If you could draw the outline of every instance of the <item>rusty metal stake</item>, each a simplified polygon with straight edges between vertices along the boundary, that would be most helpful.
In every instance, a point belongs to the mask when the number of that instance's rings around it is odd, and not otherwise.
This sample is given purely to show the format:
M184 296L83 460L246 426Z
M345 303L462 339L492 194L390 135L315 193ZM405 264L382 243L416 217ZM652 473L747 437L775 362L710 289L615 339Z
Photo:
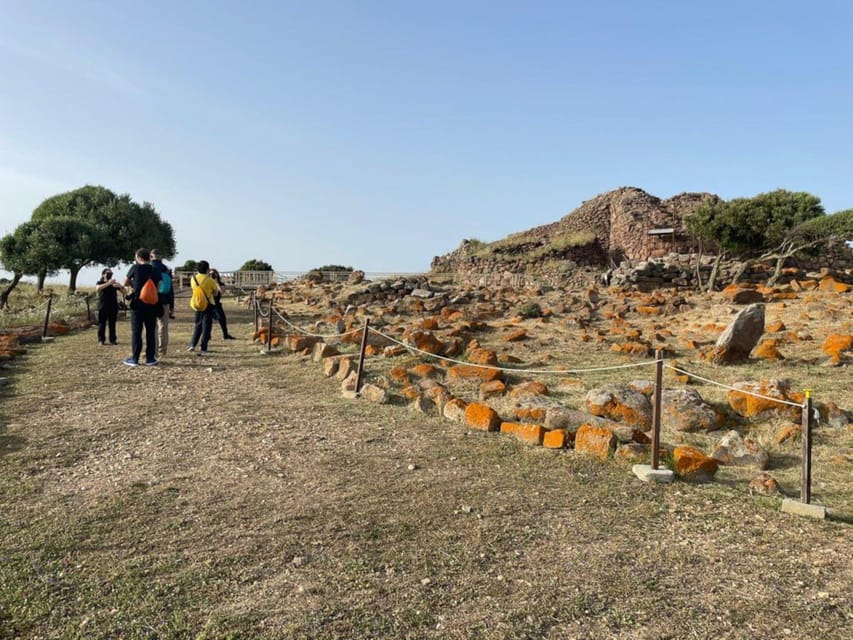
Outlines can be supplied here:
M805 398L802 410L802 464L801 487L801 502L809 505L811 498L811 478L812 456L812 422L813 424L811 390L805 390Z
M51 292L48 299L46 312L43 329L42 338L43 339L47 336L49 320L51 312L53 293Z
M662 396L663 370L663 350L658 349L655 353L656 363L653 413L652 436L652 449L651 466L652 470L657 470L659 465L660 431Z
M369 318L365 318L365 323L361 342L359 359L357 371L356 387L355 389L356 393L360 393L362 384L364 366L365 354L368 341L369 327Z

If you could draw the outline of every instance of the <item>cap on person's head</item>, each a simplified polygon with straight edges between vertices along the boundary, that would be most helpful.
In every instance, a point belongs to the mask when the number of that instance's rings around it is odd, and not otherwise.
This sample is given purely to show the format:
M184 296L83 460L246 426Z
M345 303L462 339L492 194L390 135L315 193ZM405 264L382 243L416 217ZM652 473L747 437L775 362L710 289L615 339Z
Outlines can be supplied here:
M151 249L150 253L152 258L154 259L158 259L161 257L161 253L159 249Z

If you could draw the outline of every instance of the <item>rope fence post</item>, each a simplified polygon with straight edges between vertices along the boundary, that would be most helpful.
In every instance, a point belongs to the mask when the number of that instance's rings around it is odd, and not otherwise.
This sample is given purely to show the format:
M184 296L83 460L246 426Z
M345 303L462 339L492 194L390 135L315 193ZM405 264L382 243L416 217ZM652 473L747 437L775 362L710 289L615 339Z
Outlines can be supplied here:
M268 329L267 342L266 349L268 353L271 351L272 345L273 319L273 308L274 300L271 296L268 312Z
M368 341L369 327L370 322L369 318L365 318L365 323L360 348L360 352L357 373L356 385L355 389L356 393L360 393L362 385L364 366L365 354Z
M657 470L659 466L660 432L662 405L663 367L663 350L659 349L655 351L655 382L653 402L652 442L651 463L652 470Z
M811 481L812 459L812 429L813 423L811 389L806 389L802 412L802 459L801 482L801 501L805 504L809 504L811 500Z
M256 292L252 290L250 298L253 311L254 334L257 334L258 330L258 303L256 297Z
M45 317L43 326L42 339L43 340L47 337L48 327L52 304L53 295L52 291L49 295L47 305Z

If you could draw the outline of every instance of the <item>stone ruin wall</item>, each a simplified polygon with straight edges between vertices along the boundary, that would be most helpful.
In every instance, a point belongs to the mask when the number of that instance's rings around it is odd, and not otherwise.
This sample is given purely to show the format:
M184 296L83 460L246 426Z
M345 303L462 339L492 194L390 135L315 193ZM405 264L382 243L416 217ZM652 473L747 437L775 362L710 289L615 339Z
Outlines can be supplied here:
M612 273L614 282L650 289L656 287L697 288L695 248L682 222L690 213L705 202L720 199L710 193L684 193L662 200L634 187L624 187L593 198L557 222L533 228L520 235L527 241L509 251L495 250L494 254L486 256L471 255L471 246L465 244L449 254L434 258L431 267L433 272L454 273L458 280L486 282L499 278L505 283L525 277L557 286L569 286L590 279L583 274L593 270L600 274L614 265L620 265ZM786 267L800 269L786 274L780 282L806 277L807 273L831 272L839 280L850 283L853 266L853 250L844 244L823 252L819 257L806 259L788 259ZM531 260L531 253L564 235L591 231L596 235L595 241L586 246L571 248ZM772 274L773 266L755 265L741 277L744 282L765 282ZM717 277L720 287L730 283L742 264L736 261L725 261ZM700 270L704 282L710 273L714 256L705 256ZM674 234L649 235L649 230L673 228Z
M627 260L610 273L611 283L631 287L644 291L667 288L697 289L696 262L698 257L694 254L670 254L661 259L636 262ZM838 281L853 285L853 249L840 245L824 253L820 257L804 260L789 259L777 284L786 284L794 280L812 279L825 275L831 275ZM741 283L764 284L773 274L776 264L754 263L740 277ZM723 260L716 279L716 288L722 288L733 282L735 276L743 266L743 262L735 260ZM704 256L699 269L702 281L706 284L713 267L714 256Z

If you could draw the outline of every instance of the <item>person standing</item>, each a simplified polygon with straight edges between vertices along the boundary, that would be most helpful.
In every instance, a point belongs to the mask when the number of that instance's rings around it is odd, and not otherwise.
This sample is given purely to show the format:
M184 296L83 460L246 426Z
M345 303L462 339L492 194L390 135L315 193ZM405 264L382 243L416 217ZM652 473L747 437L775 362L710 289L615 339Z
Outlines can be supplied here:
M208 345L211 335L212 321L215 308L214 295L218 288L216 281L209 274L209 261L202 260L198 262L197 273L190 278L191 287L193 292L191 300L196 297L195 293L198 288L207 302L203 309L193 307L195 311L195 325L188 351L194 351L197 345L200 346L200 353L205 355L208 351Z
M151 304L141 301L140 296L143 287L150 278L154 283L155 287L159 284L161 277L161 272L150 263L150 253L147 249L141 248L135 252L135 261L127 273L124 284L125 287L132 287L130 306L131 339L132 355L123 361L124 364L133 367L138 366L142 348L142 333L144 328L145 334L146 357L145 365L150 366L158 364L156 357L156 320L162 308L157 302Z
M223 335L223 339L232 340L236 338L228 333L227 324L227 320L221 300L224 286L219 273L217 269L210 269L210 277L216 281L218 289L214 294L214 315L220 325Z
M159 299L162 310L157 319L157 357L161 358L167 354L169 339L169 320L174 317L174 293L170 269L162 261L162 255L159 249L151 249L151 264L160 271L161 279L158 288Z
M96 284L96 290L98 294L98 329L97 333L98 344L102 346L106 345L107 327L109 334L109 345L117 345L116 324L118 313L118 293L123 287L114 279L111 269L105 268L102 272L101 277Z

